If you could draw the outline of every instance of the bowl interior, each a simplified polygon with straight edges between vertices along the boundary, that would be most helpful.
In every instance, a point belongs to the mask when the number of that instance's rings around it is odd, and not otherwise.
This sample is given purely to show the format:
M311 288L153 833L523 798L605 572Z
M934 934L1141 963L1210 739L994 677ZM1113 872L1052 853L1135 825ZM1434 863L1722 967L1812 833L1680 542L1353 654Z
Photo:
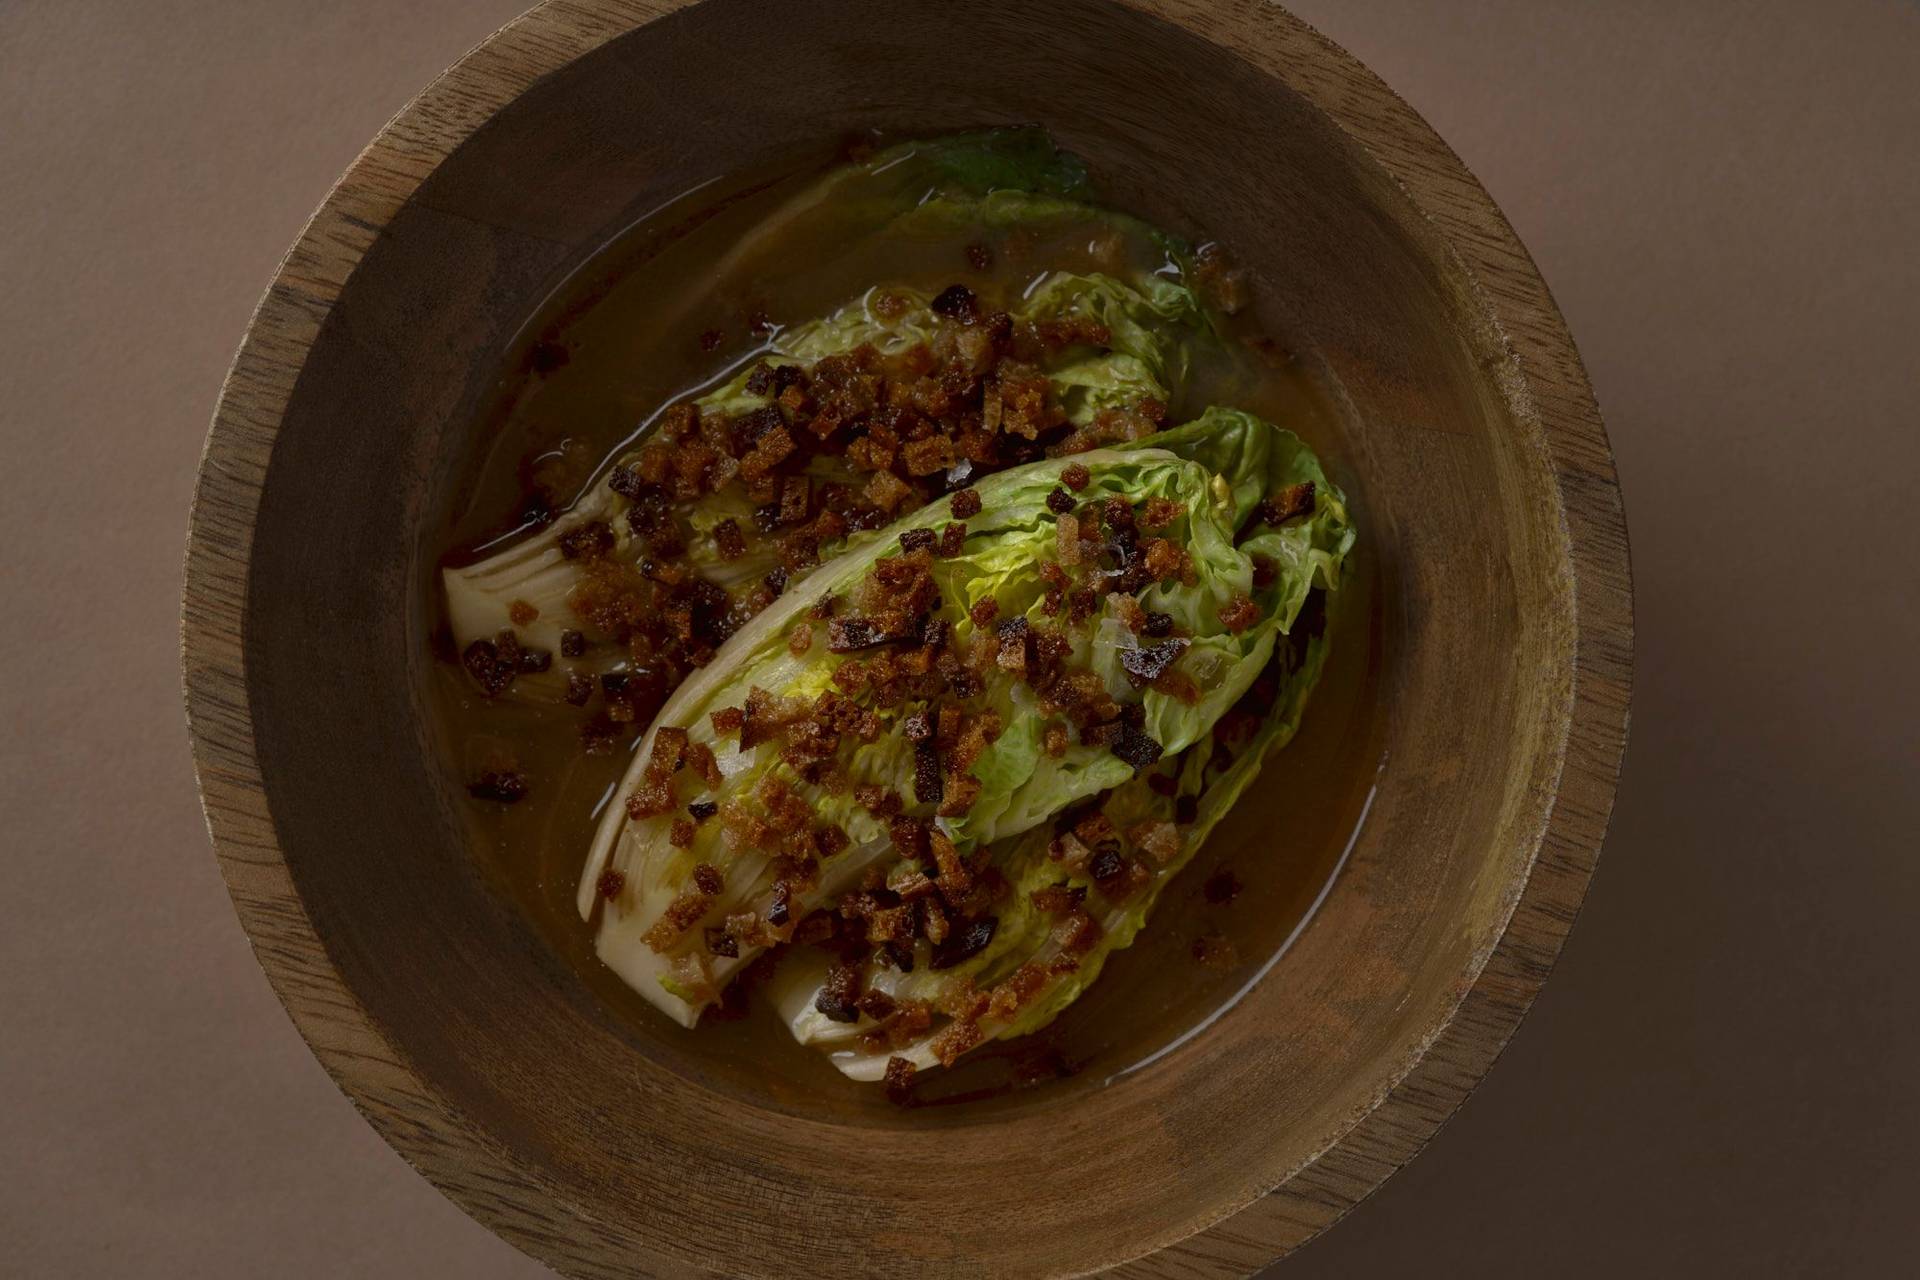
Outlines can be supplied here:
M243 636L252 722L273 824L302 902L342 979L412 1070L483 1147L514 1164L584 1231L653 1259L787 1273L1073 1272L1131 1257L1190 1233L1277 1185L1347 1129L1416 1060L1470 987L1526 880L1557 777L1571 690L1571 576L1555 477L1488 309L1423 214L1369 157L1290 87L1184 28L1103 0L900 7L857 0L705 0L622 36L535 84L458 149L376 235L313 343L274 446L255 533ZM713 175L752 169L842 132L877 127L908 133L1031 121L1091 161L1110 200L1179 231L1203 230L1231 244L1259 278L1261 306L1336 395L1360 499L1361 549L1380 588L1383 765L1343 873L1280 967L1178 1048L1105 1088L1049 1104L878 1116L755 1105L752 1090L704 1082L674 1051L612 1017L475 873L459 807L425 738L424 556L471 454L474 411L510 338L558 281L634 217ZM1286 813L1259 814L1284 834Z

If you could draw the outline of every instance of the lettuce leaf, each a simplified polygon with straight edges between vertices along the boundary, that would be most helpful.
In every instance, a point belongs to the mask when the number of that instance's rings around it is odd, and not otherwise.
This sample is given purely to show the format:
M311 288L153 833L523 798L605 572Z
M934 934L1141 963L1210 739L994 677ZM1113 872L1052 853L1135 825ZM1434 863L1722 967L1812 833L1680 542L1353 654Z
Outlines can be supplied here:
M1022 817L1034 819L1024 830L1001 835L991 846L992 860L1013 887L999 909L991 943L961 965L946 970L874 968L866 980L895 1001L941 1001L963 983L986 991L1026 968L1047 971L1046 981L1008 1016L980 1020L981 1043L1031 1033L1054 1019L1097 978L1108 956L1132 943L1165 886L1188 862L1257 776L1264 762L1293 737L1326 658L1324 593L1339 588L1341 563L1355 541L1343 495L1328 482L1316 458L1298 437L1239 410L1214 409L1184 427L1146 438L1141 444L1188 459L1208 469L1221 523L1239 533L1237 555L1264 555L1272 562L1273 580L1254 594L1275 634L1260 660L1272 696L1249 737L1223 752L1211 730L1248 687L1228 676L1234 694L1175 712L1194 721L1182 736L1191 746L1158 766L1176 785L1166 795L1143 777L1126 776L1106 789L1099 808L1121 832L1144 822L1174 822L1183 799L1193 804L1193 821L1181 827L1180 851L1172 859L1138 859L1154 871L1152 883L1110 902L1086 871L1068 872L1048 853L1056 832L1046 820L1085 799L1054 787L1033 796ZM874 1048L861 1041L877 1024L834 1022L819 1008L828 960L816 952L787 957L772 982L774 1004L796 1038L830 1055L835 1066L857 1080L879 1080L890 1056L903 1056L921 1068L938 1064L937 1042L946 1020L908 1044ZM1062 954L1054 918L1036 907L1032 894L1055 887L1085 892L1086 909L1100 929L1098 941L1068 973L1051 970ZM1315 484L1313 509L1277 525L1264 524L1257 510L1262 497L1307 481ZM1094 646L1104 674L1130 639L1108 619L1101 620L1107 637ZM1202 579L1231 580L1237 563L1213 547L1205 558ZM1148 609L1172 610L1182 603L1175 594L1149 595L1141 598ZM1188 661L1209 638L1197 636Z
M854 588L881 559L899 552L902 534L949 524L945 503L899 521L878 540L824 565L746 626L663 706L608 809L580 879L578 907L591 918L603 872L615 870L628 890L602 906L596 947L607 963L663 1009L690 1023L759 947L742 945L735 956L708 957L697 926L715 926L731 915L772 911L776 861L764 851L740 847L721 823L705 822L685 849L670 840L682 806L695 799L750 809L770 778L805 800L815 820L844 830L846 846L822 862L821 883L790 902L791 920L832 901L868 868L900 860L882 824L853 801L854 791L867 782L898 789L915 775L900 708L880 707L878 739L843 756L847 784L836 788L807 781L781 756L778 741L737 749L714 729L713 712L747 706L755 693L811 702L834 686L837 669L854 658L816 640L799 653L791 640L811 609ZM1140 706L1141 731L1170 757L1196 746L1266 667L1292 614L1274 612L1235 632L1221 623L1220 605L1251 590L1252 553L1235 546L1232 504L1220 500L1215 473L1166 449L1092 451L1075 458L1089 472L1082 502L1117 496L1135 504L1160 497L1185 509L1164 533L1192 557L1191 581L1163 579L1138 597L1145 608L1171 614L1189 639L1184 660L1197 685L1185 698L1155 687L1133 690L1121 666L1120 651L1140 644L1120 619L1122 598L1109 595L1089 625L1066 630L1072 661L1100 673L1114 702ZM979 792L965 812L935 819L960 855L1020 836L1081 801L1129 783L1137 767L1105 746L1072 741L1059 756L1042 750L1039 714L1030 688L995 669L970 707L993 712L1002 728L970 765ZM960 555L932 561L938 617L947 624L956 650L973 643L981 602L995 602L994 631L1019 618L1035 629L1047 626L1045 565L1053 560L1061 518L1046 503L1058 483L1061 463L1047 460L992 476L977 486L983 509L969 519ZM714 752L724 776L717 788L686 787L673 812L633 818L624 805L640 789L661 731L683 730L690 742ZM647 939L702 864L718 869L725 886L685 931L665 947ZM702 979L669 990L659 980L691 961ZM1193 432L1183 439L1200 448L1206 433ZM930 816L930 803L908 813Z
M1149 397L1165 403L1180 389L1188 368L1187 346L1200 337L1199 304L1189 289L1157 276L1131 283L1107 276L1057 274L1047 277L1021 308L1017 318L1028 321L1088 314L1113 328L1113 345L1108 350L1068 347L1043 371L1070 424L1087 426L1104 410L1130 407ZM560 552L562 538L594 520L608 523L615 539L613 558L635 564L643 549L622 518L630 503L597 483L551 526L477 563L442 571L450 625L459 648L511 628L532 648L557 649L561 630L584 627L567 605L582 568ZM769 358L811 369L819 360L870 345L887 356L933 340L942 322L921 290L874 288L828 316L792 327L772 339ZM701 576L731 591L759 582L777 563L775 550L763 542L731 560L721 555L710 533L725 518L748 528L753 510L736 485L704 496L682 512L695 534L688 544L688 562ZM771 397L748 390L749 368L693 402L739 416L772 404ZM503 697L555 701L565 687L559 668L518 679ZM829 459L817 458L811 466L820 479L856 480ZM515 625L508 614L518 600L539 610L533 624ZM601 664L618 660L617 652L604 644L593 651ZM883 293L907 299L906 308L876 305ZM861 540L823 545L821 555L827 558Z

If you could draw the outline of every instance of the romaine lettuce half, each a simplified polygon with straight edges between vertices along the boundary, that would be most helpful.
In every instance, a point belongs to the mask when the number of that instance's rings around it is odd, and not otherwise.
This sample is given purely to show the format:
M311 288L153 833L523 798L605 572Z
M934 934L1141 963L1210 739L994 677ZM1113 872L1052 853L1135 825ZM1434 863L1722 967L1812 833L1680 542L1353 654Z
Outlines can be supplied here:
M1165 887L1187 864L1257 775L1265 759L1292 739L1324 661L1327 644L1315 612L1311 633L1284 639L1269 665L1275 691L1273 705L1251 736L1232 751L1221 751L1209 736L1158 770L1174 779L1176 790L1164 795L1142 778L1130 779L1105 795L1099 809L1121 834L1147 823L1173 823L1180 843L1168 860L1145 859L1153 879L1118 902L1109 900L1085 868L1071 868L1049 854L1058 837L1050 823L994 846L994 863L1013 885L989 946L959 967L945 970L876 968L867 977L868 986L899 1002L922 1000L940 1007L963 983L984 994L1026 971L1034 980L1018 1008L1001 1015L991 1008L976 1024L981 1035L962 1050L1040 1030L1067 1008L1099 975L1108 957L1132 944ZM802 949L785 958L770 980L771 1000L796 1039L827 1054L836 1067L854 1080L879 1081L895 1055L923 1069L941 1065L940 1039L953 1024L946 1015L906 1042L887 1043L880 1022L836 1022L822 1012L820 1000L831 958L821 951ZM1055 968L1063 955L1073 954L1060 918L1040 908L1034 897L1050 890L1076 893L1093 924L1094 941L1065 972ZM1183 800L1197 802L1190 823L1176 823Z
M1054 273L1033 290L1015 318L1036 321L1083 315L1109 325L1114 339L1108 348L1068 347L1043 370L1070 424L1086 426L1103 410L1128 408L1147 398L1166 403L1183 387L1187 369L1187 346L1203 337L1199 304L1190 290L1172 280L1149 276L1132 283L1107 276ZM641 548L621 518L628 504L603 483L596 483L549 527L480 562L442 571L451 629L459 647L513 628L526 646L554 651L564 630L583 626L568 605L579 579L580 565L561 553L563 538L591 522L606 522L614 532L614 558L634 562ZM922 291L873 289L829 316L789 328L771 340L769 356L810 368L821 359L869 345L887 356L933 340L941 322ZM709 534L724 519L748 526L753 510L736 485L705 496L684 513L695 537L688 543L688 563L702 576L731 591L760 580L777 562L766 543L731 561L722 557ZM769 405L772 397L747 390L750 369L694 401L696 407L742 415ZM556 668L517 680L507 695L553 700L564 686ZM508 614L516 601L538 610L533 622L515 625ZM815 461L823 479L845 479L824 459ZM883 294L909 301L905 308L875 305ZM823 556L842 550L839 544L822 547ZM603 646L595 651L603 660L614 652Z
M1125 778L1100 798L1098 808L1129 850L1127 833L1173 822L1179 845L1170 855L1138 859L1154 873L1151 882L1112 901L1086 868L1059 860L1055 824L1045 821L992 845L992 860L1013 887L1000 910L991 943L961 965L946 970L873 968L866 983L892 1000L948 1004L964 984L983 994L1011 981L1020 1003L1001 1012L990 1006L967 1047L1034 1032L1049 1023L1095 980L1109 955L1130 945L1168 881L1177 875L1256 777L1264 762L1293 737L1326 657L1324 596L1340 586L1342 564L1355 539L1344 501L1304 442L1248 413L1216 407L1191 424L1141 441L1206 466L1229 527L1241 530L1240 551L1265 556L1277 569L1273 581L1255 595L1278 632L1257 688L1243 699L1230 746L1210 732L1192 734L1192 746L1155 768L1166 779L1158 787L1145 775ZM854 1079L878 1081L895 1055L925 1069L942 1061L941 1038L953 1024L947 1016L906 1042L886 1043L883 1023L834 1021L821 1010L829 956L804 948L783 959L770 984L773 1002L797 1039L828 1054L836 1067ZM1078 893L1096 938L1069 969L1061 964L1075 931L1035 902L1034 894ZM1312 513L1274 526L1260 522L1257 508L1269 494L1306 483L1314 485ZM1061 797L1053 812L1067 813L1081 797ZM1185 806L1190 822L1176 822Z
M822 567L740 630L661 709L606 813L582 873L577 903L584 918L600 912L597 947L602 959L655 1005L689 1026L741 968L779 936L729 943L732 954L714 954L709 934L733 916L780 917L778 934L874 874L898 874L902 858L885 824L857 800L861 785L911 788L916 762L903 707L879 707L873 740L841 748L839 786L814 785L783 760L776 741L739 746L716 730L713 715L764 698L812 701L835 686L838 669L861 655L834 652L810 614L829 597L842 601L883 560L951 523L946 503L936 503ZM1096 673L1114 704L1138 706L1136 748L1144 737L1163 770L1175 759L1212 824L1258 765L1258 752L1235 757L1242 774L1208 776L1212 729L1275 662L1313 587L1333 588L1352 536L1341 497L1297 438L1240 412L1216 409L1185 427L1145 439L1138 448L1092 451L1071 459L1088 473L1077 503L1161 501L1177 515L1160 532L1187 555L1189 572L1160 579L1131 596L1106 595L1080 625L1064 628L1072 663ZM1080 740L1046 751L1045 714L1028 685L990 669L971 710L990 713L1000 729L971 762L972 804L933 821L960 859L982 849L1015 889L990 945L962 965L916 968L915 992L943 977L994 978L999 959L1033 952L1046 932L1027 896L1041 874L1056 814L1111 792L1151 810L1162 798L1137 782L1143 754ZM1056 560L1066 514L1048 503L1059 484L1063 460L1048 460L985 478L959 554L932 560L937 607L956 651L1006 634L1005 627L1050 628L1047 566ZM734 817L758 812L767 786L804 798L811 821L843 833L820 862L818 879L775 910L776 852L742 843ZM1167 615L1180 638L1185 687L1136 686L1128 666L1145 644L1125 619L1131 608ZM690 768L672 774L672 810L631 816L625 804L642 788L663 732L713 754L717 776L703 783ZM1264 485L1309 482L1307 505L1270 528L1248 496ZM1144 889L1104 926L1107 949L1125 944L1152 901ZM1304 699L1318 650L1310 650L1287 671L1296 693L1277 700L1275 716ZM711 803L724 813L677 832L693 804ZM1231 628L1221 619L1249 599L1258 618ZM1072 983L1049 987L1045 1007L1064 1007ZM932 818L935 806L908 798L907 815ZM1033 1023L1028 1007L994 1034ZM1080 986L1096 971L1104 950L1087 957ZM1292 728L1269 716L1268 742ZM800 628L814 637L806 646L793 643Z

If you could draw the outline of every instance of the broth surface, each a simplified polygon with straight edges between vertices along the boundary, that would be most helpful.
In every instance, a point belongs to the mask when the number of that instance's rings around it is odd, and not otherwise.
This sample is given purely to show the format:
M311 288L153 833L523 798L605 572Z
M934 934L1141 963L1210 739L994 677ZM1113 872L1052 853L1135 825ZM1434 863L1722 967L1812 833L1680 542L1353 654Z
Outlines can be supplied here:
M905 239L862 236L854 198L844 227L782 225L797 199L837 156L824 147L778 169L705 185L638 221L585 262L542 305L503 354L472 439L478 442L448 522L426 550L431 564L477 561L522 532L531 492L557 507L601 480L613 459L637 444L661 409L726 378L764 352L771 328L823 315L879 284L934 291L963 282L991 306L1015 301L1044 272L1161 267L1149 245L1116 242L1109 227L1092 222L1036 233L969 227ZM1298 433L1315 451L1352 506L1361 538L1328 609L1329 659L1295 740L1269 758L1258 781L1165 891L1134 946L1114 954L1098 980L1044 1031L983 1046L949 1069L922 1073L914 1094L920 1104L1012 1105L1015 1099L1096 1086L1160 1056L1222 1012L1252 980L1285 981L1282 953L1331 881L1364 816L1382 741L1378 700L1383 596L1367 546L1364 495L1356 493L1335 397L1256 327L1253 307L1226 322L1234 343L1226 354L1198 363L1167 421L1182 423L1212 403L1232 404ZM578 707L482 698L455 660L433 663L428 703L481 870L646 1051L726 1092L798 1111L898 1116L878 1087L844 1079L823 1054L798 1043L757 994L742 1019L708 1015L692 1032L676 1026L598 961L592 927L575 910L576 880L600 817L646 726L631 724L613 755L589 756L580 749ZM465 781L508 756L529 782L526 797L512 806L466 800ZM1205 965L1194 957L1200 939L1227 943L1234 963ZM729 270L744 249L782 264L777 272ZM429 614L444 632L445 604L436 584ZM889 197L884 172L866 181Z

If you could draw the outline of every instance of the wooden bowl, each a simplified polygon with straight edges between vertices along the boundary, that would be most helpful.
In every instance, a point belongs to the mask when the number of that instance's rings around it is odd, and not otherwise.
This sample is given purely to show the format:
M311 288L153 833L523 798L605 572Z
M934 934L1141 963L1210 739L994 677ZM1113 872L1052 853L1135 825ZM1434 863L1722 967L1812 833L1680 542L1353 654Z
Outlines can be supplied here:
M1627 716L1631 639L1627 541L1607 442L1580 361L1545 285L1495 206L1445 144L1374 76L1284 11L1249 0L1007 0L902 6L870 0L552 0L477 48L398 115L351 168L295 244L252 321L214 416L193 516L183 622L187 697L205 811L238 913L276 990L326 1068L389 1142L468 1213L567 1274L1065 1275L1113 1267L1140 1276L1249 1273L1332 1222L1412 1156L1481 1078L1545 978L1584 894L1610 808ZM1317 916L1274 972L1171 1053L1101 1089L1009 1107L802 1118L711 1088L602 1008L478 877L422 725L424 528L443 508L494 358L553 282L637 212L701 180L860 127L920 132L1030 120L1091 159L1115 202L1178 228L1205 227L1239 249L1346 402L1365 539L1386 590L1386 757L1363 829Z

